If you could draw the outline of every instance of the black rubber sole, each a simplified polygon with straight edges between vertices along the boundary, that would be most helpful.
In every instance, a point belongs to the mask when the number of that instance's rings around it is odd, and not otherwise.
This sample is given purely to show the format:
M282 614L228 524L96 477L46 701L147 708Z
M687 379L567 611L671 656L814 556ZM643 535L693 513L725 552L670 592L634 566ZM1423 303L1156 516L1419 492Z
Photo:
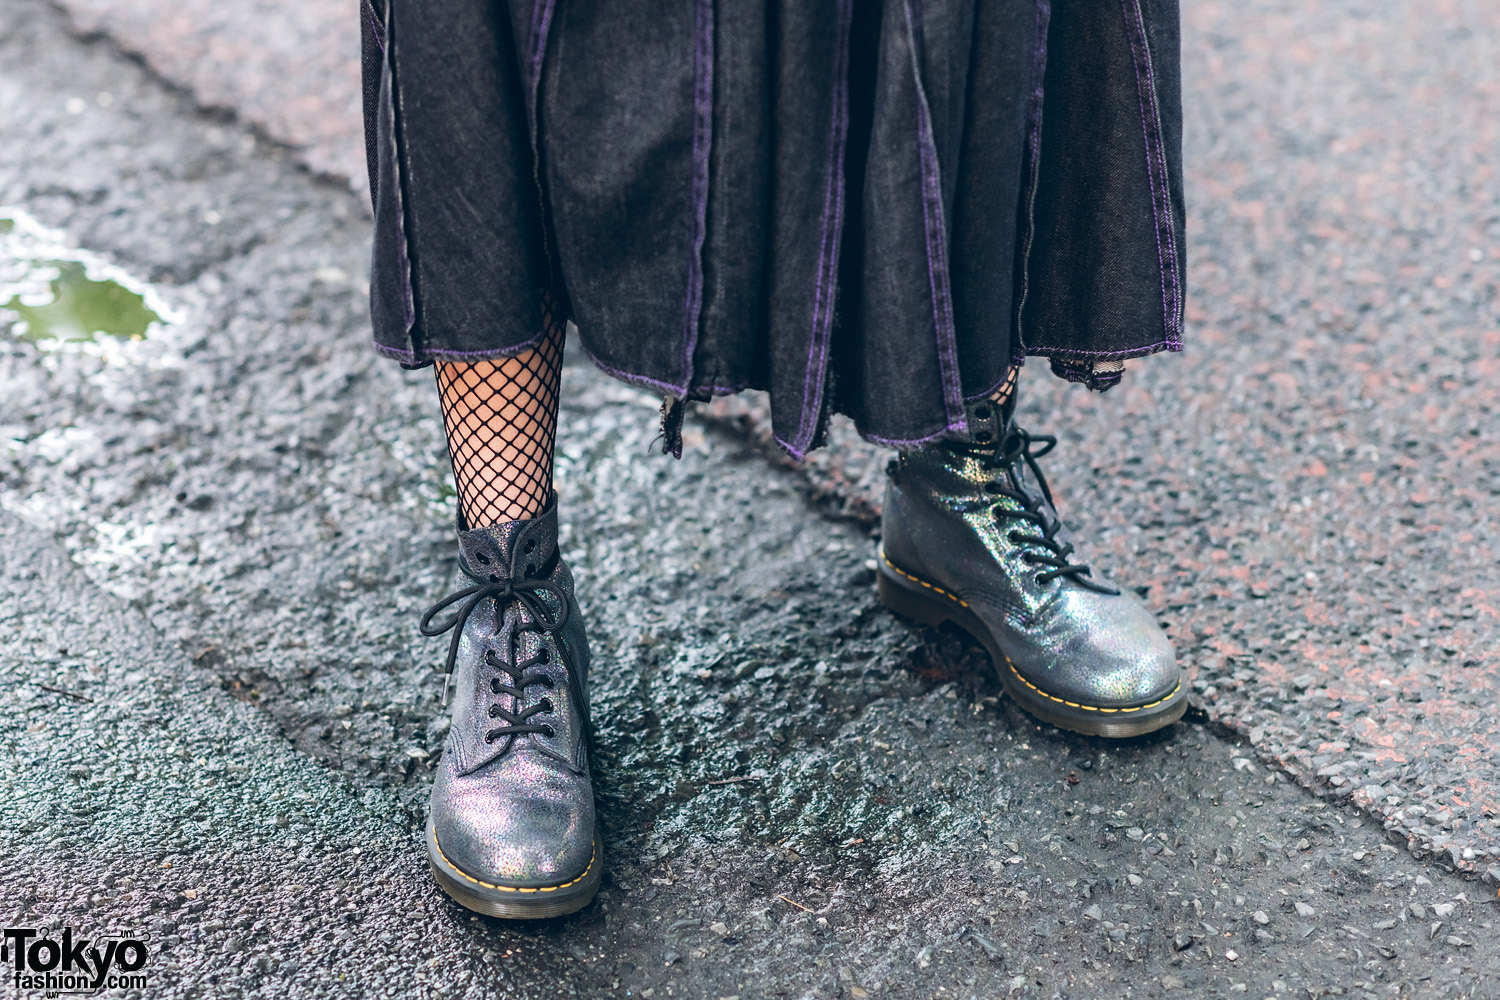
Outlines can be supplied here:
M876 586L882 603L896 613L933 627L949 621L970 633L986 648L1003 688L1025 711L1055 726L1083 734L1113 738L1139 736L1166 727L1181 718L1187 708L1187 692L1180 682L1170 693L1140 706L1108 707L1079 704L1050 694L1023 678L984 623L958 597L893 565L881 550Z
M438 884L449 896L468 909L490 916L509 919L544 919L573 913L587 905L599 891L602 861L597 826L593 838L594 849L588 866L583 873L568 881L551 886L519 888L490 884L467 874L448 861L437 840L430 818L425 829L429 863Z

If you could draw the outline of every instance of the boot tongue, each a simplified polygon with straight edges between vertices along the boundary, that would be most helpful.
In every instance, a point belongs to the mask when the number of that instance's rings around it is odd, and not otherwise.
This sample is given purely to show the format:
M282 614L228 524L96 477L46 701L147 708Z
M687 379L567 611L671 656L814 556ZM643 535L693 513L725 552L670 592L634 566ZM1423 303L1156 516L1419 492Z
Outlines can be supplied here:
M556 550L557 538L557 507L555 496L546 509L534 519L517 520L470 530L460 529L458 533L461 555L464 564L474 576L495 581L509 579L514 581L537 576L549 565Z

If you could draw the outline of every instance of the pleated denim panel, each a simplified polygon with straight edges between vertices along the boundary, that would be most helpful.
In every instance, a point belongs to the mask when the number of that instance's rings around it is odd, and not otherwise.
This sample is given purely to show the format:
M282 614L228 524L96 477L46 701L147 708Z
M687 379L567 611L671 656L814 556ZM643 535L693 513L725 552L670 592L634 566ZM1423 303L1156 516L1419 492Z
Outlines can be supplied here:
M1184 285L1178 10L1169 0L913 0L765 0L759 3L530 0L365 0L366 118L376 222L371 304L378 347L409 365L524 351L544 327L544 302L576 322L584 348L605 371L678 401L753 388L769 390L775 438L794 456L819 446L829 413L848 413L868 439L909 447L964 428L964 403L990 393L1025 356L1049 355L1068 378L1087 371L1091 361L1180 349Z

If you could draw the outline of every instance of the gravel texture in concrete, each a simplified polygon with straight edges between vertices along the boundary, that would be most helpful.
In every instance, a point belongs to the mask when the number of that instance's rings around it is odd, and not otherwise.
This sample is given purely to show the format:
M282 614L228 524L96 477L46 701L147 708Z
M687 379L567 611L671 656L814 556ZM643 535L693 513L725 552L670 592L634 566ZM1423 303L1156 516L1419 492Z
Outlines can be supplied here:
M429 373L404 374L369 351L362 281L368 227L355 195L309 177L287 151L204 115L104 42L79 43L52 9L33 0L0 0L0 204L14 205L155 287L179 321L134 343L45 348L0 330L0 737L7 808L0 816L0 921L151 935L150 996L592 996L711 997L1480 996L1497 977L1494 889L1402 849L1357 800L1312 797L1225 726L1199 714L1154 739L1106 744L1038 726L1003 699L971 642L896 621L875 603L868 528L818 513L801 474L768 466L757 446L719 426L690 426L681 463L651 453L656 401L579 366L568 369L560 468L566 537L600 667L594 685L608 877L598 903L565 921L520 926L475 917L445 899L422 868L419 824L446 720L437 700L441 644L417 637L415 617L453 584L450 489ZM1225 451L1157 471L1194 422L1157 419L1174 361L1114 395L1054 392L1075 414L1058 478L1110 571L1143 584L1182 639L1232 606L1266 615L1280 597L1249 598L1229 586L1250 556L1200 523L1196 507L1214 482L1214 520L1276 510L1275 528L1305 515L1275 488L1283 481ZM1245 695L1208 655L1213 643L1273 634L1263 618L1185 645L1219 707ZM1201 550L1203 585L1144 572L1162 560ZM1250 420L1202 403L1193 418L1212 436ZM1296 601L1362 592L1343 579L1288 593ZM1334 711L1306 703L1293 674L1284 712ZM1253 345L1223 335L1225 357Z

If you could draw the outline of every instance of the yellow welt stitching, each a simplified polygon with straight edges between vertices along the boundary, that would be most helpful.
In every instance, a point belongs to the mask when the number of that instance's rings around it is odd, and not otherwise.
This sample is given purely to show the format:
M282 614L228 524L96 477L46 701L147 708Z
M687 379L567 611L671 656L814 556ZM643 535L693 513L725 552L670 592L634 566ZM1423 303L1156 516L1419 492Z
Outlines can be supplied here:
M511 887L491 884L470 876L455 865L445 855L434 831L433 835L434 843L442 860L454 871L468 881L483 887L500 891L528 893L555 891L573 885L585 878L590 872L597 857L597 842L591 842L592 851L590 860L583 873L571 881L554 886L534 888Z
M945 596L966 608L970 607L968 603L955 595L935 585L921 579L895 566L888 558L882 548L881 553L882 559L891 570L910 580Z
M1008 656L1001 651L1013 675L1030 689L1048 699L1075 708L1109 714L1135 712L1154 707L1168 701L1177 693L1181 685L1180 677L1171 691L1158 700L1138 706L1123 708L1109 708L1071 702L1050 694L1029 681L1020 673ZM886 566L903 577L944 595L968 609L968 604L960 598L901 569L891 562L882 549L880 555Z
M1084 710L1110 714L1135 712L1154 707L1171 699L1180 688L1181 683L1180 678L1171 691L1158 700L1138 706L1122 708L1109 708L1069 702L1052 695L1032 683L1019 673L1013 662L1002 652L1006 659L1007 665L1014 676L1029 688L1043 696L1066 705Z

